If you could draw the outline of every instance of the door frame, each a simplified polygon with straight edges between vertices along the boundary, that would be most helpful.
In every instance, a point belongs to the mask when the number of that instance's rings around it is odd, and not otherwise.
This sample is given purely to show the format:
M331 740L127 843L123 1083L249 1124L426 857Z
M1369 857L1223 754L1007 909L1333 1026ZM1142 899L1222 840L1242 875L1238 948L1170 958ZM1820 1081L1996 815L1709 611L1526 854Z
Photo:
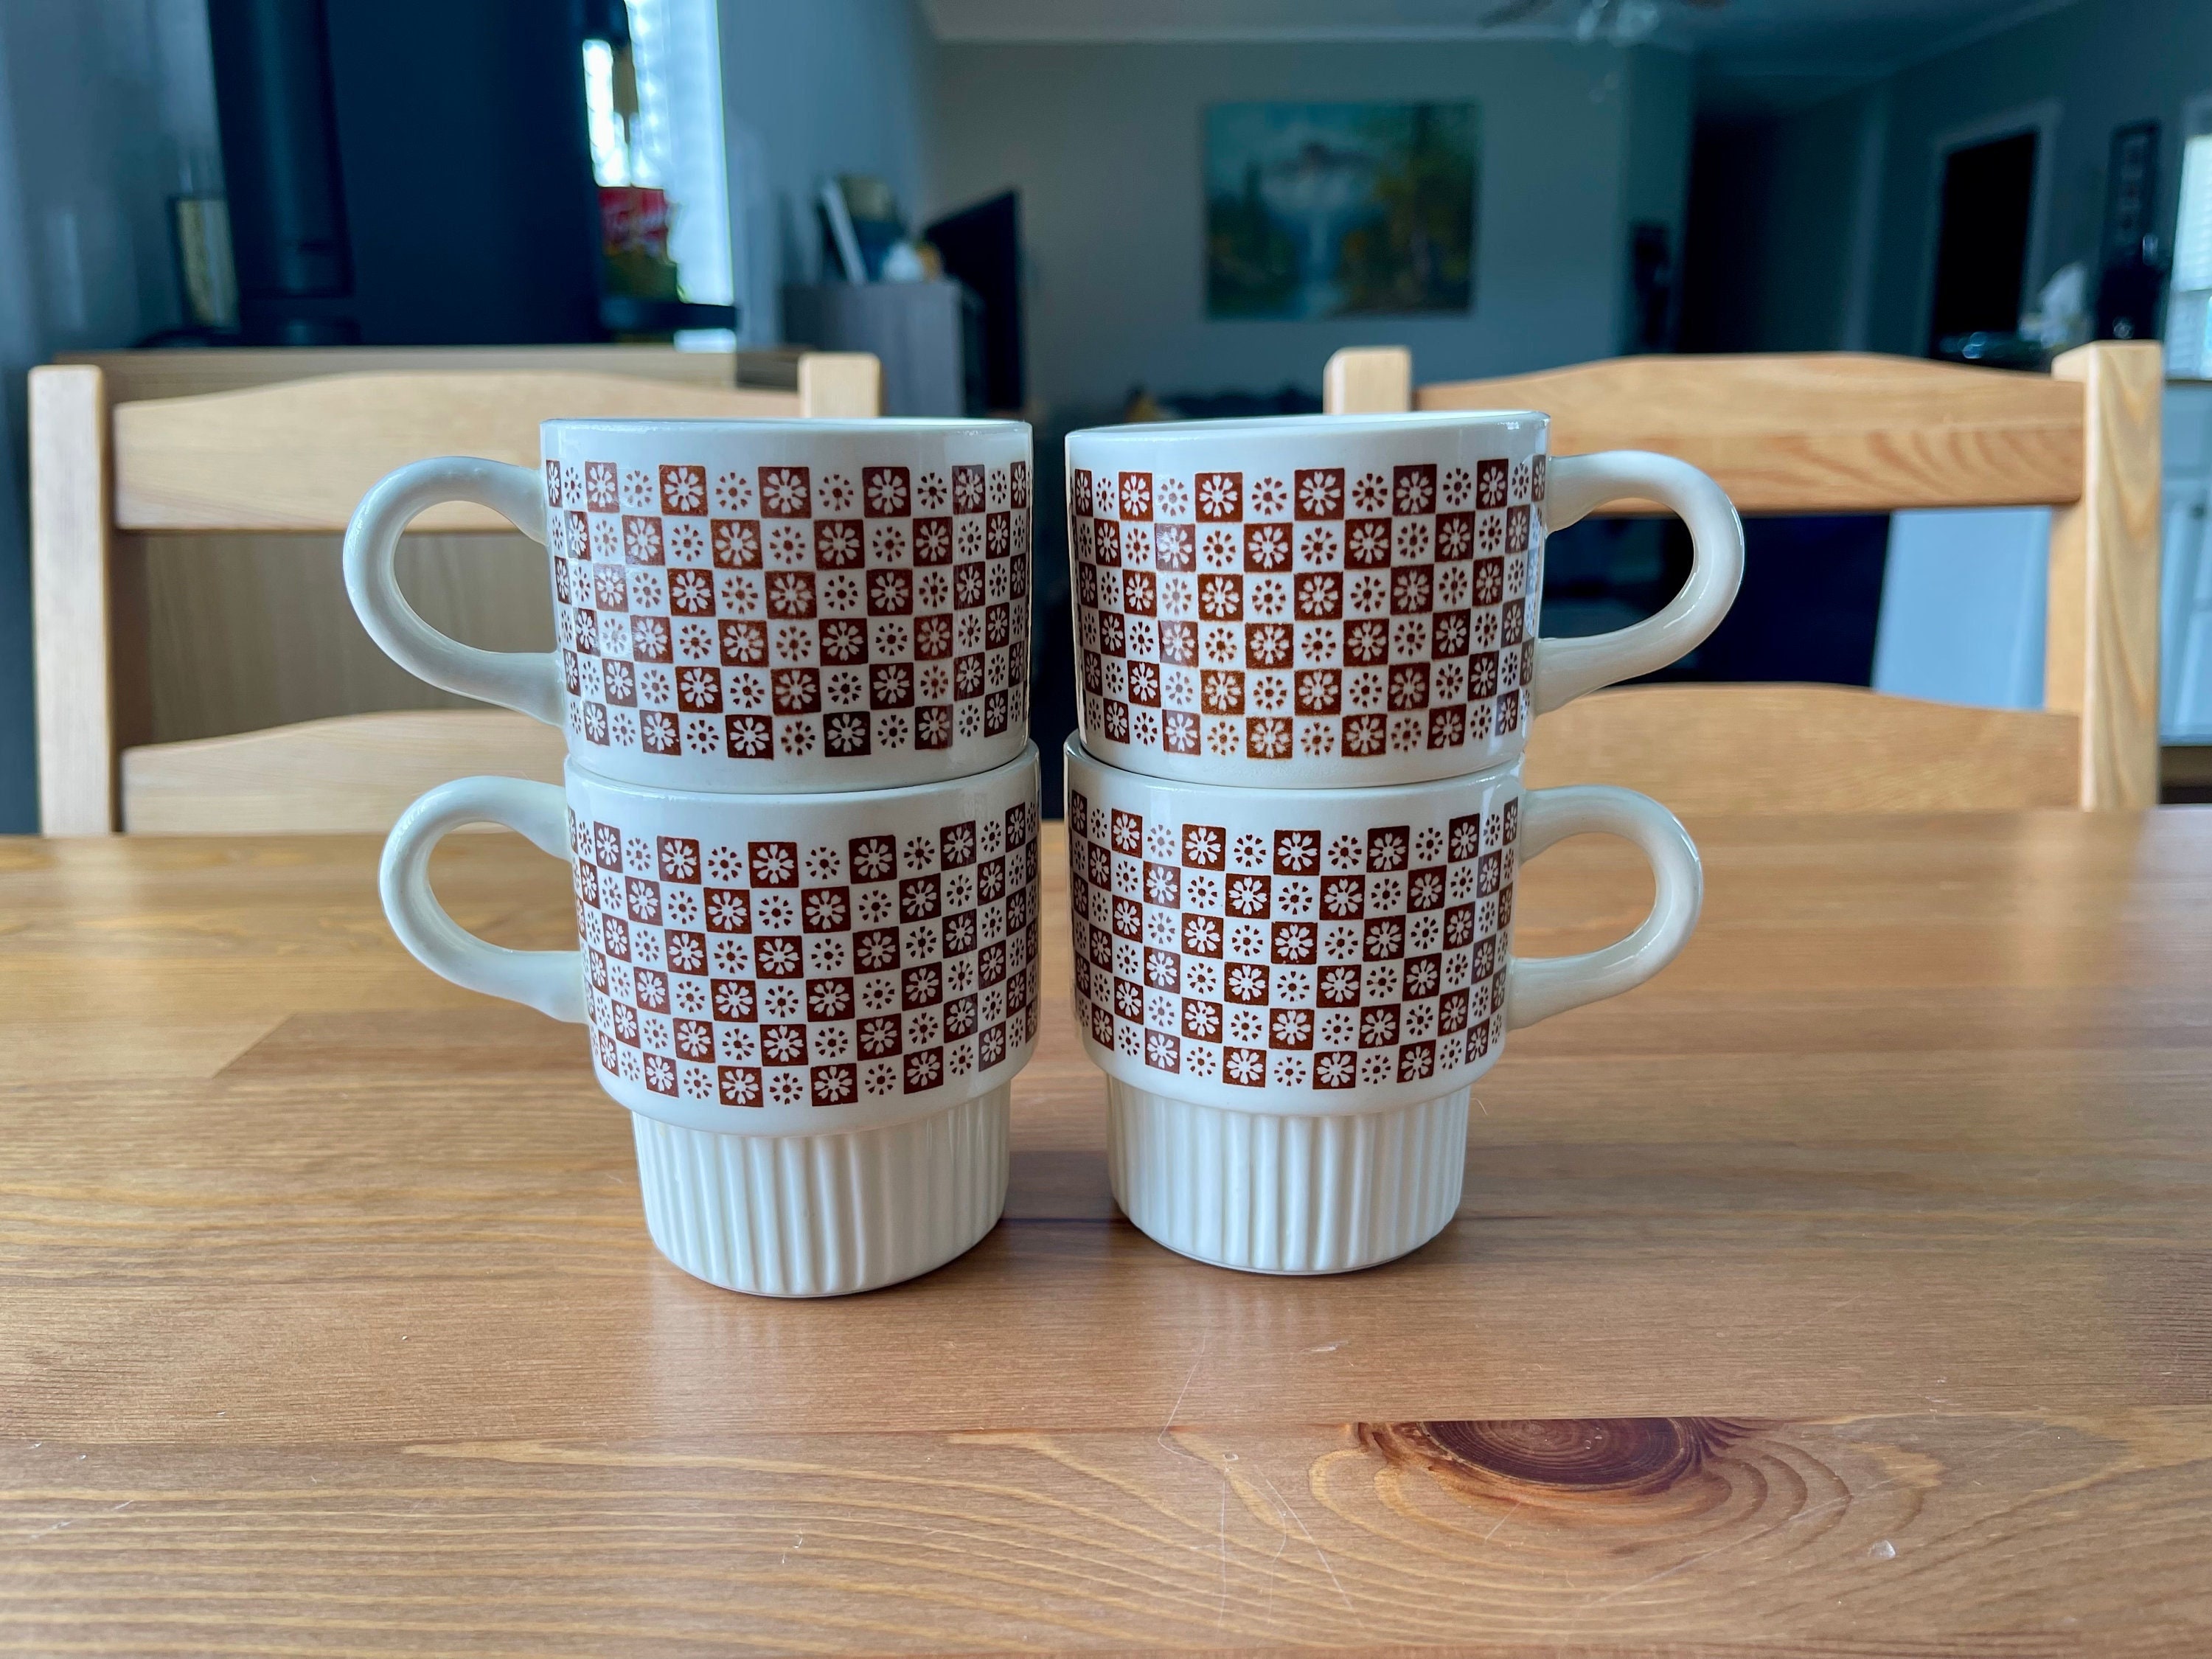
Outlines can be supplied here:
M2037 133L2038 141L2021 280L2022 307L2049 273L2043 267L2054 173L2056 140L2062 113L2061 100L2049 98L1939 131L1931 140L1920 290L1917 308L1914 355L1923 355L1928 349L1938 263L1945 162L1954 151L2029 131Z

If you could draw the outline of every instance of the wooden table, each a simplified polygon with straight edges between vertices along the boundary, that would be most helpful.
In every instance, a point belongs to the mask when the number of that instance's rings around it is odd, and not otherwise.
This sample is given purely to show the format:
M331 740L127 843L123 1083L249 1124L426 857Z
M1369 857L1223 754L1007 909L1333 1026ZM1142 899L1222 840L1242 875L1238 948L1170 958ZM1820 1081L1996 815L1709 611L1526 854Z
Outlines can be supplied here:
M1064 890L1048 896L1047 1031L1018 1091L1008 1218L969 1256L916 1283L837 1304L773 1304L715 1291L659 1261L641 1226L626 1120L593 1087L580 1031L447 988L399 952L374 904L374 847L361 839L1 842L0 1651L46 1654L552 1654L1323 1649L1495 1654L2203 1654L2212 1626L2212 811L1702 823L1711 888L1703 930L1680 963L1643 992L1520 1034L1480 1090L1460 1219L1407 1261L1314 1282L1243 1277L1174 1257L1116 1218L1103 1166L1101 1091L1067 1020ZM556 943L569 927L561 870L504 836L447 842L440 880L458 915L513 943ZM1625 850L1584 841L1534 866L1521 908L1524 949L1581 948L1626 928L1649 887Z

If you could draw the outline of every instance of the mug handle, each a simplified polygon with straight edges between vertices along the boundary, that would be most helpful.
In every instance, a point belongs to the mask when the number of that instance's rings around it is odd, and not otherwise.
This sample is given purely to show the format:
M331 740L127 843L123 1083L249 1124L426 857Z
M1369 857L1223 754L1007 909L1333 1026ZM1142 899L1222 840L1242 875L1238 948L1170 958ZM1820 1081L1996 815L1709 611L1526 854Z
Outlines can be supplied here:
M1566 529L1607 501L1626 499L1654 500L1674 512L1690 529L1694 562L1675 598L1656 614L1616 631L1585 637L1540 638L1535 641L1530 696L1535 714L1547 713L1593 690L1655 671L1678 659L1705 639L1728 612L1741 585L1744 559L1742 528L1733 502L1708 475L1679 459L1647 452L1618 451L1552 458L1547 495L1547 531Z
M530 1006L558 1020L582 1024L587 1014L581 951L518 951L494 945L461 928L439 902L428 884L430 853L448 832L465 823L488 822L516 830L548 854L566 860L569 851L566 801L562 789L549 783L496 776L471 776L447 782L426 793L402 814L386 840L380 871L380 889L387 920L402 943L424 965L456 985Z
M1522 798L1520 844L1522 866L1562 839L1584 833L1613 834L1632 842L1645 854L1653 872L1656 890L1652 908L1642 923L1626 937L1596 951L1559 957L1514 958L1508 963L1505 989L1506 1023L1509 1029L1528 1025L1571 1008L1622 994L1650 978L1677 957L1694 927L1702 903L1702 869L1696 848L1674 815L1650 798L1626 788L1600 785L1577 785L1530 792Z
M431 685L514 709L557 727L563 724L563 680L556 653L495 653L456 641L426 623L401 592L393 569L398 541L410 520L431 506L456 500L489 507L540 545L548 540L543 479L527 468L473 457L443 457L410 464L387 475L366 494L349 522L343 550L343 577L351 602L369 635L394 661Z

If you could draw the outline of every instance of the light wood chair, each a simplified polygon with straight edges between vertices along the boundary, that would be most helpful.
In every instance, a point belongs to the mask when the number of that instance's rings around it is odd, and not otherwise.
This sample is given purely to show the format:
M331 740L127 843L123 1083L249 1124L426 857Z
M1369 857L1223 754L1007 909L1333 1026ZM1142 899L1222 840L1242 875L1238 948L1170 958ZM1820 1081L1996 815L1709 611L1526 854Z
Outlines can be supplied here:
M1553 453L1644 448L1681 458L1711 473L1745 513L1873 513L1909 508L2043 505L2053 507L2043 710L1971 708L1822 684L1644 685L1592 694L1538 719L1527 763L1531 784L1600 781L1631 784L1686 812L1991 810L2051 805L2132 808L2157 803L2161 353L2156 343L2098 343L2061 356L2048 377L1857 354L1630 357L1525 376L1413 387L1409 353L1397 347L1340 350L1328 362L1323 402L1330 414L1517 407L1550 413Z
M45 833L380 831L421 791L450 777L482 770L558 778L563 734L507 710L445 709L362 713L193 741L153 744L147 662L146 538L182 533L343 532L362 494L393 467L430 456L464 453L537 467L539 422L551 417L872 417L880 412L880 364L868 354L808 354L797 357L790 390L735 387L732 361L618 347L463 351L142 354L40 367L29 374L34 646L41 817ZM487 508L453 503L422 514L411 528L422 532L512 532ZM228 390L165 396L197 366L239 379ZM200 358L200 366L143 360Z

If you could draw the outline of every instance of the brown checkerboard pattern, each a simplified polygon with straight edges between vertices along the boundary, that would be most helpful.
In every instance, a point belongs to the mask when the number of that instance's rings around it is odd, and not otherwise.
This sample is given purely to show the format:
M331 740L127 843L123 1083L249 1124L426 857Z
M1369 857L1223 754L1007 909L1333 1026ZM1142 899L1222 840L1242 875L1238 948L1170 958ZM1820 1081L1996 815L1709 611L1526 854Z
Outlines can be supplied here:
M1158 1072L1261 1090L1337 1091L1440 1077L1492 1052L1503 1036L1502 1000L1510 938L1519 800L1487 813L1345 831L1295 828L1245 834L1099 806L1071 791L1068 812L1075 1003L1079 1027L1098 1046Z
M999 816L854 838L836 846L773 839L720 845L571 817L572 858L594 1058L604 1073L663 1096L736 1107L846 1105L874 1098L924 1094L998 1065L1033 1041L1036 1031L1038 862L1035 806L1023 802Z
M1072 473L1069 498L1085 729L1108 740L1182 757L1377 759L1418 750L1476 749L1523 727L1534 651L1532 570L1540 568L1546 459L1287 470L1282 476L1239 471Z
M644 753L768 760L938 749L1018 728L1027 720L1031 483L1026 462L920 471L892 465L830 471L790 465L722 471L689 463L639 466L548 460L546 474L554 592L571 729L589 744Z

